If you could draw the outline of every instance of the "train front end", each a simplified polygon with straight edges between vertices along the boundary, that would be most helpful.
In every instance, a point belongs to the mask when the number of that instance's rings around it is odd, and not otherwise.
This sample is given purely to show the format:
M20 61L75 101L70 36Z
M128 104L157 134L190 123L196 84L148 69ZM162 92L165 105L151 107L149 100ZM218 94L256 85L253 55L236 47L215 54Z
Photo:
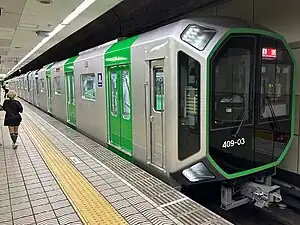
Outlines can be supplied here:
M207 160L224 179L231 179L259 173L266 176L274 172L275 166L281 162L289 148L293 139L294 125L294 79L295 63L291 50L283 38L278 34L264 30L248 29L230 29L218 43L208 57L207 66L207 131Z
M291 145L294 134L295 84L295 61L291 50L284 38L276 33L265 29L259 29L253 28L228 28L223 35L212 39L214 44L211 44L208 55L204 56L206 63L204 85L206 89L201 91L201 95L207 97L201 97L200 102L207 102L199 106L201 110L200 115L206 122L201 124L201 132L195 133L201 137L202 143L201 151L206 147L202 158L197 159L176 173L174 177L184 186L194 186L201 183L207 183L219 181L237 181L240 177L244 180L254 180L260 177L269 177L273 175L276 167L283 159Z

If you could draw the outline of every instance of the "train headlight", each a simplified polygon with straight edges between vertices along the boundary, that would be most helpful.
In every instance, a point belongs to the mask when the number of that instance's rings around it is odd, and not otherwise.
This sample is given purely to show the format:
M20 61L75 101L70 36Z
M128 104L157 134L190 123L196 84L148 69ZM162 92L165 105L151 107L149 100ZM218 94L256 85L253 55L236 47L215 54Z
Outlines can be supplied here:
M203 163L200 162L182 171L183 176L184 176L191 182L197 182L202 180L213 179L216 177L207 169Z

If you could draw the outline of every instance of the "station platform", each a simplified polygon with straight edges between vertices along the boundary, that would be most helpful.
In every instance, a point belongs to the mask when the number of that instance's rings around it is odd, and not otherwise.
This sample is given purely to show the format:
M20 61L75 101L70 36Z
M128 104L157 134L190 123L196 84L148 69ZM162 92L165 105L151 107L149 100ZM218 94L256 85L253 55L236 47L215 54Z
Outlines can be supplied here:
M0 225L24 225L28 224L61 225L70 224L74 225L85 224L93 225L136 224L146 225L150 224L165 225L175 224L192 225L227 225L231 223L182 194L133 164L123 159L92 140L22 100L20 100L24 107L23 120L19 131L18 148L13 150L7 128L3 126L4 112L0 112L1 135L0 140L1 144L0 149Z

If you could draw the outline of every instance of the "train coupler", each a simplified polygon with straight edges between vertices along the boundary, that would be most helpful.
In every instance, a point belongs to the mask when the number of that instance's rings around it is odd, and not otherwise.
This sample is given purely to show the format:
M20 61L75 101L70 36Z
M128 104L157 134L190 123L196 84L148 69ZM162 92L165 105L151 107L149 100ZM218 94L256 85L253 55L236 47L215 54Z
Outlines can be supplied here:
M250 181L246 182L239 186L239 191L235 191L235 186L221 186L221 207L225 210L229 210L251 202L253 202L255 206L261 208L268 207L270 203L274 202L278 203L282 201L282 197L280 193L280 186L271 184L271 180L266 177L264 182L262 183Z
M254 182L247 182L242 186L241 193L242 195L251 199L253 203L254 201L254 205L260 208L268 207L270 203L276 202L277 203L282 201L282 197L280 193L280 186L276 185L270 186L265 184L261 184Z

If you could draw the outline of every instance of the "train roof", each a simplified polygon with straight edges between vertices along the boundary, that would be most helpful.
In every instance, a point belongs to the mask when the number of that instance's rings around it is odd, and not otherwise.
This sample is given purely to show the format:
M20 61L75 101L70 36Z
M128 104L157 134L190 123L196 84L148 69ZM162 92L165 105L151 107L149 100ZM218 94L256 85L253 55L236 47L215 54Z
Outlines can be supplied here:
M140 34L139 38L141 42L148 40L152 40L174 35L176 36L180 35L187 26L194 23L200 25L206 26L208 27L215 28L223 33L226 29L237 28L243 28L258 29L274 33L277 33L263 26L253 22L237 18L226 17L220 16L206 16L204 17L200 17L184 18L174 22L170 23L150 31ZM119 40L113 40L108 42L107 42L93 48L89 49L83 51L78 54L78 60L81 60L86 57L91 53L99 52L99 54L103 54L103 50L107 48ZM55 64L56 67L59 64L66 62L67 59L57 62ZM40 69L39 72L45 71L50 64Z
M230 17L220 16L207 16L205 17L197 17L191 18L188 20L193 20L198 22L199 23L203 23L208 24L212 26L217 26L227 28L247 28L264 30L266 31L275 33L275 32L266 27L251 21L248 21L243 19Z

